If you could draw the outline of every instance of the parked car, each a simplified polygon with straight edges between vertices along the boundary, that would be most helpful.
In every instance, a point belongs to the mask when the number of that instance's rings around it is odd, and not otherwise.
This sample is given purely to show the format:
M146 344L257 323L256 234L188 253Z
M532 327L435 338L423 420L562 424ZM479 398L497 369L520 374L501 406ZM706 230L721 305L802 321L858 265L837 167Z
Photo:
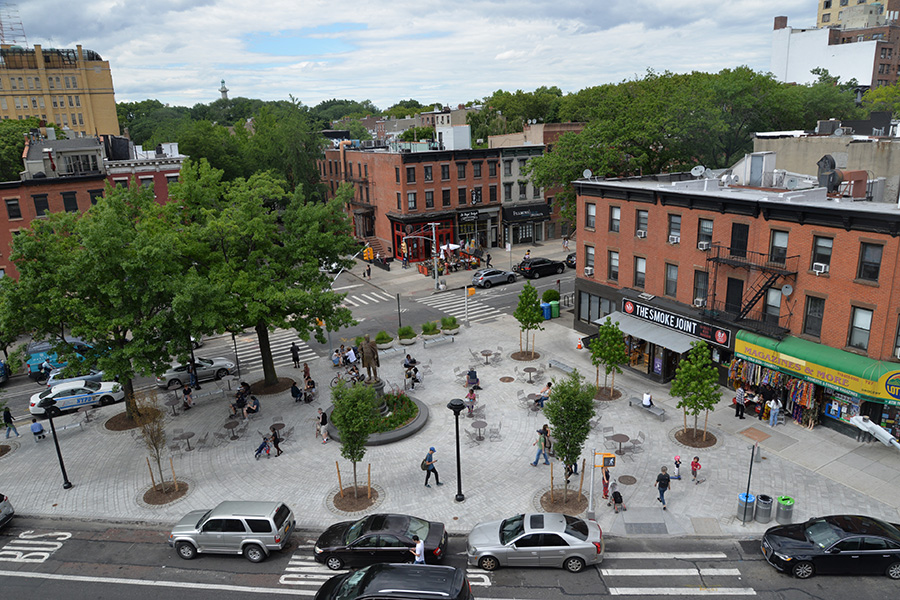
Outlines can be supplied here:
M292 511L284 503L255 501L225 501L212 509L191 511L176 524L168 539L168 545L175 548L181 559L192 560L199 553L214 553L242 555L253 563L262 561L274 550L281 550L285 548L295 527L295 520Z
M490 288L492 285L502 283L514 283L517 277L515 272L491 268L489 269L482 269L477 271L473 274L472 285L486 288Z
M571 252L573 253L568 254L565 260L565 263L569 268L574 269L576 268L576 252Z
M425 543L425 561L431 563L441 561L446 553L447 536L444 525L438 522L431 522L417 517L399 514L373 514L356 521L346 521L332 525L319 537L314 548L314 559L335 571L345 566L358 566L383 562L409 562L412 556L410 550L416 545L411 536L416 535Z
M14 509L7 496L0 494L0 528L2 528L11 521L15 513Z
M87 381L82 379L56 385L32 396L29 408L31 414L38 416L45 416L45 409L37 405L43 400L49 398L55 400L57 404L49 409L55 417L63 411L98 404L107 405L124 399L125 395L120 385L115 382L105 382Z
M836 515L810 519L804 523L777 526L767 530L762 538L761 549L767 561L779 571L787 572L800 579L805 579L817 574L884 574L893 579L900 579L900 524L890 523L870 517L855 515Z
M315 600L367 600L414 599L470 600L474 598L464 570L449 566L437 565L387 564L382 563L373 565L328 579L316 593Z
M468 563L491 572L501 566L562 567L571 572L579 572L587 565L602 563L604 548L602 531L597 523L558 513L532 513L517 515L504 520L477 524L469 534L467 544Z
M64 377L63 374L64 369L53 369L50 373L46 383L48 387L65 383L82 380L89 381L95 381L99 382L103 380L104 372L96 369L90 369L84 374L78 376Z
M527 278L531 278L536 279L542 276L557 274L562 274L565 269L565 263L545 258L531 258L522 261L517 267L517 271Z
M221 378L230 374L235 367L234 363L224 357L210 358L195 357L198 381L204 381ZM157 385L164 388L180 387L191 381L187 372L187 364L174 363L171 368L162 375L156 378Z
M28 356L26 362L29 373L35 373L39 371L42 363L47 360L53 368L60 368L65 366L67 362L59 360L57 353L54 349L54 344L68 344L77 355L82 357L94 348L89 344L77 338L72 338L65 340L44 340L32 341L27 347L26 352Z

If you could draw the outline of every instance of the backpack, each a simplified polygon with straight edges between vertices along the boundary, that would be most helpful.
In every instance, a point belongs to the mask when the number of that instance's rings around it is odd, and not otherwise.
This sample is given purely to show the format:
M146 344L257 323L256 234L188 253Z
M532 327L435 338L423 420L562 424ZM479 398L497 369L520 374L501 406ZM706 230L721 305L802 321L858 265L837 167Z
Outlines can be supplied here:
M424 459L423 459L420 466L423 471L427 470L428 469L427 458L426 458Z

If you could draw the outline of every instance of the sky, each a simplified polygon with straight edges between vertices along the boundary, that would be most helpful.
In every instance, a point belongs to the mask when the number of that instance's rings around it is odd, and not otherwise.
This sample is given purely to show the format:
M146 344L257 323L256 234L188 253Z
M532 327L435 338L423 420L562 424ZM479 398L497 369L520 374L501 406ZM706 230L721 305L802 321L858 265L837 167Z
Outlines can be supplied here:
M72 49L79 43L110 62L117 102L156 99L172 105L190 106L219 99L220 80L224 79L230 95L273 100L293 97L309 107L333 98L371 101L382 110L403 99L413 98L427 105L438 102L451 106L484 98L499 89L531 91L540 86L558 86L565 94L597 85L641 77L650 69L660 72L715 71L745 65L760 71L769 71L774 16L786 15L790 26L798 28L815 26L816 0L459 0L438 2L431 0L101 0L26 0L16 5L29 45Z

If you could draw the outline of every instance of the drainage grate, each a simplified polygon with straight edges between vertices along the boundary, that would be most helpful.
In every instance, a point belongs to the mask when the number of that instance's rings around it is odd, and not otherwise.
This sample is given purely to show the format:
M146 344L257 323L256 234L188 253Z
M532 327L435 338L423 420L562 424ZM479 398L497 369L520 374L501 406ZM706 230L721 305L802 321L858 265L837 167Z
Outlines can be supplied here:
M618 483L625 485L634 485L637 481L635 477L630 475L622 475L617 478Z

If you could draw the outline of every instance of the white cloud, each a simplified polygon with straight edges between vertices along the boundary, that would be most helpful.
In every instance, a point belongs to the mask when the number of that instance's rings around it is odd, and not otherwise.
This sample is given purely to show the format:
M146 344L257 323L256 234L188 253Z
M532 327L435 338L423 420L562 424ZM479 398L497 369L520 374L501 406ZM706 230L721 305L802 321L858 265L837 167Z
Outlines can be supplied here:
M82 46L96 51L111 64L118 101L154 98L173 104L189 105L218 99L219 81L224 78L232 96L285 100L291 94L309 106L331 98L369 99L382 108L404 98L453 104L487 96L497 89L524 90L556 85L567 92L642 75L649 68L659 71L717 70L742 65L768 71L774 16L786 14L792 27L811 26L815 19L815 4L807 0L637 0L625 1L537 0L458 0L452 3L434 1L262 0L97 0L75 10L71 0L34 0L18 5L29 43L55 47Z

